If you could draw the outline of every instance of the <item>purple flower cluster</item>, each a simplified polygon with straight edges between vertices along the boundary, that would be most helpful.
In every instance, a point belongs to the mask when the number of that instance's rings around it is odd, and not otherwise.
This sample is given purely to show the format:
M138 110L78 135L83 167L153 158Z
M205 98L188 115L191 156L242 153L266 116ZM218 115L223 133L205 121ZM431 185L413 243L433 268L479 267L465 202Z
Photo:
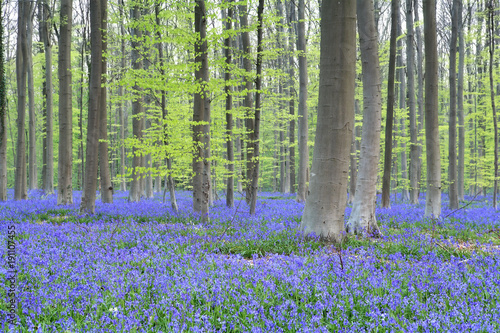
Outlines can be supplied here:
M483 243L477 237L469 256L441 255L442 248L452 249L460 243L456 238L469 232L484 236L491 230L500 227L500 218L486 198L439 221L423 218L423 205L394 204L390 210L377 209L377 218L385 236L379 241L347 246L340 251L325 243L312 249L296 231L303 208L293 197L267 193L260 195L256 216L250 217L245 202L232 209L225 208L224 200L216 201L211 209L209 222L201 223L199 217L191 212L192 198L189 192L178 192L179 213L175 214L159 197L137 203L127 203L126 193L116 192L114 204L97 203L95 217L79 216L76 205L57 207L55 197L32 192L29 200L20 202L10 201L0 204L1 242L6 243L6 228L9 223L16 225L18 243L17 310L18 319L16 327L6 322L7 307L5 291L0 289L0 330L6 332L339 332L500 332L500 240ZM270 251L261 256L245 257L237 253L221 253L220 246L227 244L249 244L284 237L299 249L288 253ZM0 275L5 276L6 246L0 246L2 264ZM415 246L414 253L397 250ZM394 251L386 251L389 246L397 246Z

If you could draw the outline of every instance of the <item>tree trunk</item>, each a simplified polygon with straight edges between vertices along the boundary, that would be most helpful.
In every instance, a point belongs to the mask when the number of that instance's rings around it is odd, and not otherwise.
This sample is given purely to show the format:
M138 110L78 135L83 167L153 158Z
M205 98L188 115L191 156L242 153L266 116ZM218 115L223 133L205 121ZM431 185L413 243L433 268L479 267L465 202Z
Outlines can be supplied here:
M410 187L410 201L413 205L418 204L419 183L418 174L419 161L418 148L418 129L416 109L415 88L415 83L414 72L415 68L414 61L415 56L414 47L413 9L413 0L406 0L406 17L407 39L406 48L407 52L408 100L410 131L410 165L409 169Z
M59 86L59 147L58 170L58 204L65 205L73 203L72 169L73 164L72 157L72 85L71 62L71 41L72 19L72 0L61 0L60 19L59 46L58 66Z
M289 104L289 113L290 117L289 126L290 131L289 134L289 183L291 193L296 193L295 153L295 80L294 82L295 74L294 49L293 37L294 31L293 27L295 20L295 5L289 3L287 7L289 12L287 16L288 18L288 27L289 39L288 43L289 51L289 71L288 75L289 79L288 90L288 94L290 99Z
M382 207L386 208L390 208L391 173L392 155L393 141L392 143L393 131L393 114L395 95L395 76L396 54L397 32L399 13L399 0L392 0L391 17L391 33L390 44L389 65L388 88L387 111L386 117L385 140L384 172L383 175L382 200Z
M403 201L409 201L410 197L408 187L408 179L407 156L406 149L407 151L405 136L406 138L406 121L407 117L406 100L406 76L403 59L403 39L398 39L398 50L397 61L399 81L399 108L401 113L400 124L400 134L401 138L400 142L401 152L401 192ZM402 36L401 18L398 12L398 36Z
M210 195L210 182L208 177L206 164L210 163L207 159L208 145L205 126L199 123L206 120L207 104L209 103L207 87L205 85L208 81L208 47L206 37L206 12L204 0L196 0L195 13L195 32L199 36L195 43L195 63L200 65L195 68L195 74L196 84L200 84L200 91L194 94L193 124L193 141L195 152L193 159L193 208L195 212L201 213L202 220L208 220Z
M298 112L299 116L298 121L299 160L298 181L298 187L296 200L299 202L305 202L307 195L307 184L309 161L308 136L308 111L307 107L308 87L307 59L306 52L305 25L305 0L299 0L298 16L297 43L299 70L299 101Z
M91 44L91 60L90 83L89 102L86 151L86 162L83 193L80 208L80 213L95 214L95 206L99 156L99 143L101 127L100 127L102 108L107 106L101 104L103 100L101 95L103 91L101 87L102 81L103 65L102 48L103 46L101 29L103 28L102 7L104 1L98 0L90 0L90 22Z
M232 53L231 46L231 38L229 34L224 43L226 63L225 76L226 112L226 144L228 165L227 163L228 175L226 189L226 206L232 208L234 205L234 156L232 136L233 136L232 98L232 88L230 84L231 76ZM233 12L232 1L228 1L227 17L225 23L225 28L229 33L232 29Z
M34 81L33 72L33 59L32 52L33 30L33 23L32 10L30 10L29 17L27 24L27 66L28 96L29 104L28 102L29 118L28 122L29 144L29 150L28 154L29 158L28 175L28 179L29 181L28 186L29 190L38 189L37 165L36 144L36 126L35 103Z
M46 194L52 194L54 191L53 177L54 179L54 166L53 162L54 158L53 145L53 98L52 75L52 48L50 34L51 36L51 27L49 19L49 8L41 2L39 2L40 22L40 39L44 46L45 62L45 84L44 95L45 99L44 108L45 121L44 128L45 133L44 144L44 161L43 184L43 189Z
M449 193L449 208L452 210L458 209L458 197L457 174L457 135L456 131L457 123L457 100L456 77L456 65L457 43L458 28L459 24L458 19L458 4L459 0L454 0L453 3L451 16L452 18L452 24L450 45L449 66L449 89L450 98L449 121L449 160L448 171Z
M421 27L416 27L417 63L417 79L418 85L417 100L418 114L417 112L418 133L423 133L424 119L424 97L423 93L424 89L423 58L423 45L421 33ZM423 146L422 137L418 134L418 148L417 152L418 158L417 173L417 177L419 184L422 177L422 157ZM418 5L418 0L414 0L414 8L415 22L419 22ZM420 184L418 187L418 191L420 194Z
M346 228L348 232L376 236L381 234L375 217L376 195L376 190L380 152L381 110L382 106L381 93L381 80L379 64L378 43L378 36L375 21L373 0L357 0L358 29L359 33L363 76L363 122L359 168L353 207Z
M425 121L426 143L427 171L427 189L425 215L435 218L439 218L441 211L441 173L440 154L439 137L438 100L438 67L439 69L437 50L436 13L436 4L435 0L423 0L424 24L424 40L426 53L425 60L425 71L426 75L425 86Z
M495 101L494 79L493 74L494 51L495 47L495 14L494 1L490 0L488 4L488 42L490 59L489 60L489 70L490 92L491 103L493 119L494 135L494 175L493 200L493 206L496 211L497 208L497 197L499 169L498 166L498 156L499 152L498 141L498 128Z
M242 34L243 56L243 65L245 73L243 78L245 85L246 94L244 99L245 121L247 139L246 174L246 180L244 181L246 184L246 200L247 204L251 204L251 177L253 173L251 167L253 164L253 143L250 141L253 135L254 127L253 111L252 84L251 72L252 72L251 52L250 37L247 29L249 29L247 9L247 5L239 5L240 25L244 32Z
M463 6L462 1L458 1L458 16L459 32L458 30L459 38L459 59L457 87L457 104L458 126L458 162L457 171L458 201L464 201L465 178L465 129L464 100L464 96L463 92L464 86L464 68L465 56L464 24L462 18L462 14Z
M102 58L101 77L101 83L105 86L102 86L101 90L99 106L99 138L100 138L98 150L99 150L99 164L100 186L101 201L104 203L113 203L113 186L111 180L111 176L109 163L107 123L107 91L105 85L107 69L107 59L103 54ZM106 53L107 49L107 0L100 0L101 12L101 40L102 44L101 53Z
M27 23L31 9L32 3L24 2L18 2L18 31L16 57L16 76L18 99L18 104L17 109L18 113L17 124L18 128L17 147L14 196L14 200L22 200L27 199L26 148L25 149L26 138L25 129L26 107L26 93L27 69L26 71L28 47L27 38Z
M250 213L251 216L255 215L258 189L259 171L259 167L260 163L259 159L260 153L260 125L261 103L262 74L262 69L263 47L262 43L263 35L263 22L264 0L259 0L258 10L257 41L257 53L256 72L257 76L256 81L255 108L254 134L252 139L253 145L254 162L252 166L251 190L252 190L251 196Z
M3 15L0 15L0 201L7 201L7 131L6 127L7 119L7 102L6 89L4 53L5 52L4 39L4 28ZM0 13L3 13L3 3L0 1Z
M344 234L344 218L346 203L350 147L354 122L354 102L356 55L356 2L352 0L343 1L323 1L321 9L320 73L317 126L310 183L310 194L306 203L301 223L299 229L306 235L314 234L323 238L341 242Z
M119 122L120 126L119 131L121 145L120 143L120 172L122 176L120 183L120 191L127 191L127 184L125 175L126 165L125 142L125 129L126 125L125 118L125 104L123 100L124 90L123 86L119 85L118 89L118 93L120 97L119 104L118 103ZM125 62L125 38L121 38L121 43L120 45L121 49L120 66L122 70L125 70L126 65ZM124 5L124 1L122 0L120 2L119 10L121 21L120 28L122 36L125 36L124 20L125 18L123 10Z
M132 111L133 117L132 121L133 135L134 139L140 142L142 141L144 123L143 106L143 89L139 84L135 83L132 89L136 96L132 102ZM134 146L132 150L132 179L128 198L129 202L138 202L143 194L141 190L141 173L140 169L144 166L142 162L142 153L140 148ZM132 34L135 38L131 41L132 47L132 65L134 70L138 71L142 71L143 67L143 61L141 52L142 48L142 31L140 27L136 27L132 29ZM134 6L131 10L131 19L137 23L141 18L141 10L138 6Z

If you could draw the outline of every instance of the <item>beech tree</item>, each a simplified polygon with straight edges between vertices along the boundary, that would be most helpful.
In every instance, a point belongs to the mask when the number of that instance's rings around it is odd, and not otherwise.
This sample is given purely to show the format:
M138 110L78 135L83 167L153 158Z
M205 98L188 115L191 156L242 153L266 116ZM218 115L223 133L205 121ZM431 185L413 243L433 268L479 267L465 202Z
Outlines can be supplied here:
M15 177L14 200L23 200L27 199L27 180L26 157L26 137L25 130L26 108L26 95L27 73L26 69L28 48L27 37L27 23L31 10L32 3L23 1L18 3L18 30L16 56L16 74L18 99L17 108L18 113L17 124L18 133L16 150L17 152Z
M495 45L495 13L494 0L489 0L487 7L487 14L488 38L489 62L489 71L490 93L491 104L493 120L494 136L494 175L493 198L493 205L496 210L497 208L497 195L499 171L498 162L499 147L498 136L498 121L496 112L495 97L495 90L493 72L494 55Z
M351 0L343 1L323 1L320 11L321 18L320 69L318 107L318 115L310 183L310 194L306 202L299 229L306 235L314 234L323 238L338 242L342 241L344 229L344 217L347 198L347 189L350 148L354 123L354 102L356 51L356 1Z
M382 106L381 91L381 83L378 48L378 37L375 20L373 0L357 0L357 13L361 55L363 84L363 121L360 156L355 195L352 210L346 228L348 232L376 236L380 235L380 230L377 223L375 214L376 198L376 191L380 150L381 110Z
M58 169L58 204L65 205L73 203L72 166L73 166L72 153L72 85L71 62L71 42L72 20L72 0L61 0L59 42L58 68L59 84L59 146Z
M425 62L425 128L426 146L427 168L427 187L425 215L439 218L441 211L441 168L439 138L438 107L438 66L436 19L436 4L435 0L423 0L424 26Z
M227 158L228 162L227 166L228 172L226 192L226 207L234 207L234 152L232 136L233 135L232 96L232 88L230 84L231 76L232 53L231 46L232 39L229 33L224 42L226 63L226 68L224 76L225 84L224 90L226 95L226 140ZM225 28L227 32L230 32L232 28L233 10L232 0L227 1L228 6L227 11L227 15L225 23Z
M297 43L299 71L299 81L298 130L299 157L298 174L298 186L296 200L299 202L304 202L307 197L307 185L309 169L308 129L308 111L307 107L308 87L308 81L307 58L306 49L305 26L305 0L299 0L298 7Z

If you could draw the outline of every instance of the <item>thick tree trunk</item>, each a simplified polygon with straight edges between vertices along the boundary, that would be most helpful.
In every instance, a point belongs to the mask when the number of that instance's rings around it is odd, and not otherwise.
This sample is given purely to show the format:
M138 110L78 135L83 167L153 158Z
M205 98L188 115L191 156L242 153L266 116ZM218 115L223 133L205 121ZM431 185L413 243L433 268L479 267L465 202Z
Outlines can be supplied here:
M61 0L60 19L59 46L58 68L59 84L59 147L58 170L58 204L65 205L73 203L72 170L73 163L72 154L72 85L71 62L71 42L72 20L72 0Z
M305 0L299 0L298 17L299 20L297 28L297 50L300 52L298 56L299 70L299 101L298 112L299 116L298 121L299 164L298 177L298 187L296 200L299 202L304 202L307 197L307 185L309 161L308 136L308 111L307 107L308 87L308 80L307 63L305 29Z
M233 133L232 100L232 88L230 84L231 76L232 52L231 48L232 40L229 34L225 41L225 54L226 62L225 77L226 111L226 144L228 165L227 163L228 174L226 188L226 207L234 207L234 162L233 139L232 141ZM229 7L227 10L227 17L225 23L225 28L229 33L232 29L233 12L232 1L228 1Z
M143 162L142 151L134 145L132 153L132 179L128 198L129 202L138 202L143 194L141 190L141 177L142 175L140 169L144 166ZM134 94L136 95L132 102L132 111L133 117L132 121L133 135L134 139L141 143L142 139L144 123L143 106L143 88L136 83L133 87ZM142 47L142 31L140 27L132 28L132 34L135 38L131 41L132 47L132 65L134 70L139 71L143 70L143 62L141 53ZM136 6L131 9L131 19L137 22L141 19L141 9Z
M29 118L28 122L29 144L29 150L28 154L29 158L28 175L28 188L31 190L38 188L37 161L36 148L36 126L35 103L34 81L32 48L33 34L33 26L32 13L30 10L29 18L27 22L27 43L28 47L27 58L27 69L28 91L28 109Z
M253 105L252 90L252 72L251 49L249 32L245 30L249 29L247 7L246 5L239 5L240 23L241 29L245 29L242 35L243 57L243 65L245 73L243 78L245 85L246 94L244 98L245 121L247 141L246 158L246 178L244 181L246 189L246 200L247 204L251 204L251 178L252 172L251 167L253 164L253 144L251 140L253 136L254 126L254 113L252 109Z
M378 43L378 36L375 21L373 0L357 0L358 29L359 33L363 76L363 122L359 168L359 172L356 184L356 193L351 213L346 228L348 232L376 236L381 234L375 217L376 191L380 150L381 110L382 106L381 93L381 80L379 64Z
M415 77L414 72L415 68L414 61L415 57L414 46L413 8L413 0L406 0L406 17L407 39L406 47L407 53L408 98L409 117L410 129L410 165L409 169L410 187L410 202L413 204L418 204L419 185L418 170L420 162L418 152L418 129L416 109L415 88Z
M195 74L196 84L200 85L200 91L194 94L193 127L193 140L195 152L193 158L193 208L195 212L201 213L202 220L208 220L210 196L210 183L207 172L207 164L210 163L207 159L208 142L207 141L205 126L199 123L206 120L207 104L209 103L207 87L205 85L208 81L208 58L206 34L206 13L204 0L196 0L195 13L195 31L199 36L195 43L195 63L200 65L195 68Z
M391 17L391 31L390 46L389 65L388 88L387 108L385 134L385 146L384 167L382 193L382 207L390 208L391 173L393 140L393 118L395 95L395 76L397 32L399 13L399 0L392 0Z
M17 110L18 112L17 124L18 128L16 166L15 177L14 200L21 200L27 199L26 148L25 149L26 139L25 129L26 107L26 92L27 70L26 72L28 47L27 42L27 23L32 4L27 2L18 2L18 31L16 57L16 76L18 100Z
M458 13L459 35L459 58L457 88L457 105L458 127L458 162L457 171L458 201L464 201L465 190L465 125L464 102L464 68L465 56L464 24L462 21L462 15L463 5L462 1L458 1L459 3Z
M5 91L6 91L5 68L5 58L4 51L5 53L4 38L4 28L3 15L0 15L0 201L7 201L7 130L6 126L7 120L7 98ZM3 13L3 3L0 1L0 13Z
M44 156L43 189L46 194L52 194L54 191L53 177L54 179L54 170L53 133L53 98L52 75L52 48L50 35L51 31L51 28L49 20L49 9L41 2L39 3L40 21L40 39L44 46L45 62L45 85L44 93L45 97L44 110L45 119L44 130L45 134L44 143Z
M260 155L260 126L261 104L261 93L260 91L262 87L262 69L263 47L262 43L263 35L263 22L264 0L259 0L258 10L257 12L258 16L257 35L257 53L256 72L257 76L256 81L255 108L254 133L252 140L253 144L254 161L252 168L251 188L252 192L251 194L250 215L255 215L258 189L259 171L259 167L260 163L259 159Z
M356 49L356 1L351 0L343 1L323 1L321 8L321 30L320 73L317 128L316 133L310 184L310 194L307 200L299 229L306 235L314 234L323 238L341 242L344 234L344 217L346 205L350 147L354 122L354 101L355 79Z
M101 29L103 28L102 23L102 0L90 0L90 23L91 45L91 62L90 85L86 153L86 162L84 182L84 186L80 208L80 212L90 214L95 214L95 206L99 156L100 123L102 119L101 114L101 109L107 107L101 104L103 100L101 96L102 92L101 84L102 82L102 68L103 64L102 53L102 36Z
M449 122L449 160L448 171L449 193L449 208L452 210L458 209L457 163L457 135L456 131L457 123L457 100L456 77L456 65L457 43L458 28L459 24L458 19L458 4L459 0L454 0L453 3L451 16L452 18L452 24L450 46L450 52L449 59L450 63L449 68L449 89L450 99Z
M111 176L108 149L108 135L107 130L108 126L107 119L107 91L105 86L102 85L99 106L99 138L100 138L98 150L99 150L99 164L100 186L101 201L104 203L113 203L113 185L111 181ZM100 0L101 4L101 34L102 48L101 53L106 53L107 49L107 0ZM101 79L102 84L105 84L107 69L107 60L105 56L102 56Z
M439 218L441 211L441 166L440 159L438 105L438 67L439 69L437 50L436 11L436 4L435 0L423 0L424 24L424 40L426 53L425 62L425 71L426 75L425 86L425 121L426 143L427 171L427 189L425 215L435 218Z

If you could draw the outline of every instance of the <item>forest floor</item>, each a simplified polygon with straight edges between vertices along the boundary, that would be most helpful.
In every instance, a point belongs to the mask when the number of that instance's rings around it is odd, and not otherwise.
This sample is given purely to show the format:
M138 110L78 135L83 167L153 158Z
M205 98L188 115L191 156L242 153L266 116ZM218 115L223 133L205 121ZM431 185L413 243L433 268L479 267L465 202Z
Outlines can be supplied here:
M467 207L454 212L443 209L443 219L435 220L424 218L424 197L417 206L393 201L391 209L377 209L377 219L384 236L379 239L364 239L349 235L341 248L312 239L304 239L296 231L304 205L296 203L293 196L276 193L259 193L256 217L250 217L244 200L237 198L234 209L225 208L224 200L216 201L210 212L210 222L202 223L192 212L191 192L178 192L179 214L173 214L169 203L163 204L160 196L136 203L127 203L127 193L116 192L113 205L97 202L96 216L81 216L78 212L80 193L75 193L75 205L57 207L55 195L47 196L33 190L28 201L0 203L1 239L1 257L0 278L6 284L0 290L0 330L6 332L350 332L500 332L500 213L493 210L490 197L473 198ZM7 257L8 231L13 231L14 250ZM15 313L16 326L8 323L9 315ZM443 208L448 200L443 196Z

